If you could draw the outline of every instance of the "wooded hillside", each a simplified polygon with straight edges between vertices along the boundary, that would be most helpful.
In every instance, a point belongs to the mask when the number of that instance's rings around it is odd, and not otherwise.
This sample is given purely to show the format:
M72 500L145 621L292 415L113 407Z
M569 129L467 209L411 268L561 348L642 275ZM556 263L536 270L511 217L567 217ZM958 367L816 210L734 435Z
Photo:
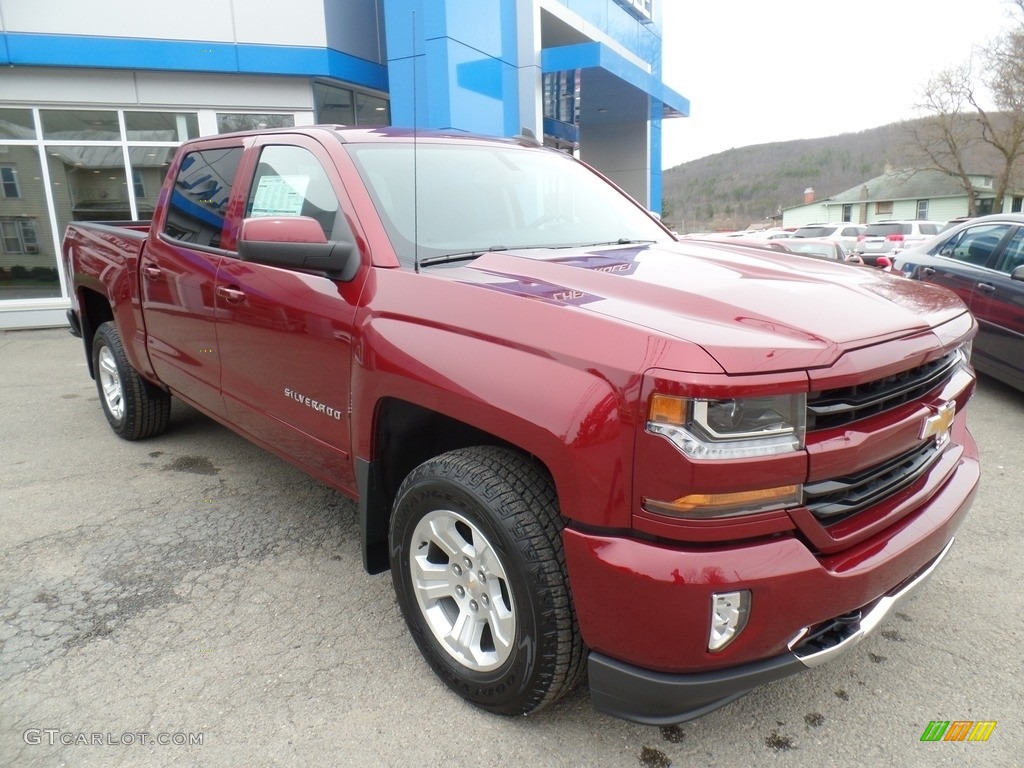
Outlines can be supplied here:
M803 203L804 189L813 187L817 200L833 196L885 172L887 164L896 169L915 166L915 153L905 124L899 123L837 136L765 144L733 149L685 163L665 171L663 177L663 220L681 233L727 229L744 229L753 224L764 224L783 209ZM979 156L974 159L976 173L988 173L990 162Z

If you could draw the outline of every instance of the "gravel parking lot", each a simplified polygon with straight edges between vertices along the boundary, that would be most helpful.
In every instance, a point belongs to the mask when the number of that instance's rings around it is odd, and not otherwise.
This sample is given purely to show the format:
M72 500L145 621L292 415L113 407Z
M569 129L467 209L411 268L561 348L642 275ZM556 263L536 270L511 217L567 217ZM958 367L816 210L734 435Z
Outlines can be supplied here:
M1024 395L983 378L972 407L972 427L983 454L983 487L953 550L925 591L873 636L831 665L766 687L698 721L672 728L644 727L595 714L585 689L534 717L515 719L493 717L464 704L433 677L406 634L387 575L369 576L361 569L355 504L177 402L167 435L132 444L115 438L104 420L79 342L61 329L0 333L0 459L0 766L415 766L426 765L649 766L1018 766L1024 763L1020 700L1024 691L1024 601L1021 596ZM919 738L931 720L997 721L988 742L922 743Z

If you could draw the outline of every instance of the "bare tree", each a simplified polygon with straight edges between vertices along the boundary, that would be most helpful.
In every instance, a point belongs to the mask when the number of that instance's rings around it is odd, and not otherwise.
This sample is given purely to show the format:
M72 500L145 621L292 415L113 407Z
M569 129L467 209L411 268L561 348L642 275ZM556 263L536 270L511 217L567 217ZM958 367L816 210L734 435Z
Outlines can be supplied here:
M976 193L970 178L970 158L975 154L974 149L981 141L981 135L973 115L971 90L973 78L972 61L939 72L926 84L922 92L922 101L917 107L927 115L923 120L905 123L912 149L921 155L920 165L929 170L938 170L958 179L966 193L968 202L968 215L975 216L977 208Z
M1024 154L1024 0L1012 0L1016 10L1016 26L997 38L982 51L987 68L983 80L989 91L997 113L989 113L973 97L971 102L977 112L984 142L998 152L1002 161L994 182L996 204L1001 205L1008 189L1015 177Z
M1024 160L1024 0L1009 0L1014 8L1014 26L979 49L968 62L939 72L924 87L919 108L926 116L923 120L907 124L910 142L927 167L945 172L959 180L968 197L968 215L977 215L977 198L969 173L978 169L971 164L992 157L994 202L994 210L999 212Z

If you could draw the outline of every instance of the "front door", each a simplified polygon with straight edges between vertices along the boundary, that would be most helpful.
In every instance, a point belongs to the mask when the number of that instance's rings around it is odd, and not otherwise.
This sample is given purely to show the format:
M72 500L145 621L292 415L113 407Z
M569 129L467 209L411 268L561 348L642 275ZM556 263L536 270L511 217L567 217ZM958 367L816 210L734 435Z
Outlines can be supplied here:
M332 484L354 489L349 404L355 306L363 273L347 284L316 274L225 258L217 276L218 337L222 369L221 383L229 419L269 447L299 462ZM258 140L259 154L244 216L308 216L319 221L327 239L352 239L339 200L346 199L337 174L324 148L312 138L290 135L287 145L272 143L282 138L271 136Z

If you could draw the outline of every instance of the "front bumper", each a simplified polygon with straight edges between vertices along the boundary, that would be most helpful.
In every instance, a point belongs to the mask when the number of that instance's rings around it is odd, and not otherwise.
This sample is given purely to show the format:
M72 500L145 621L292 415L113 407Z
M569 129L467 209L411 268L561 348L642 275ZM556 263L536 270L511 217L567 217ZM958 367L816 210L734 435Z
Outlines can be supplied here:
M816 553L799 536L784 534L728 544L678 544L584 531L570 526L562 530L568 571L581 633L591 652L589 667L594 708L633 721L668 724L695 718L739 697L755 687L818 664L854 645L929 576L946 552L972 504L980 478L977 447L967 430L962 430L956 466L934 485L924 481L917 490L908 490L903 500L915 511L847 548L826 554ZM714 594L747 589L752 598L746 627L725 649L714 653L707 650Z
M592 702L596 710L621 718L650 725L667 725L695 719L739 698L755 688L819 665L851 649L881 624L894 609L911 597L931 576L954 543L951 539L946 546L930 563L907 582L860 611L839 617L818 627L802 629L793 640L789 651L775 657L733 668L710 672L687 674L659 673L619 661L593 651L587 660Z

